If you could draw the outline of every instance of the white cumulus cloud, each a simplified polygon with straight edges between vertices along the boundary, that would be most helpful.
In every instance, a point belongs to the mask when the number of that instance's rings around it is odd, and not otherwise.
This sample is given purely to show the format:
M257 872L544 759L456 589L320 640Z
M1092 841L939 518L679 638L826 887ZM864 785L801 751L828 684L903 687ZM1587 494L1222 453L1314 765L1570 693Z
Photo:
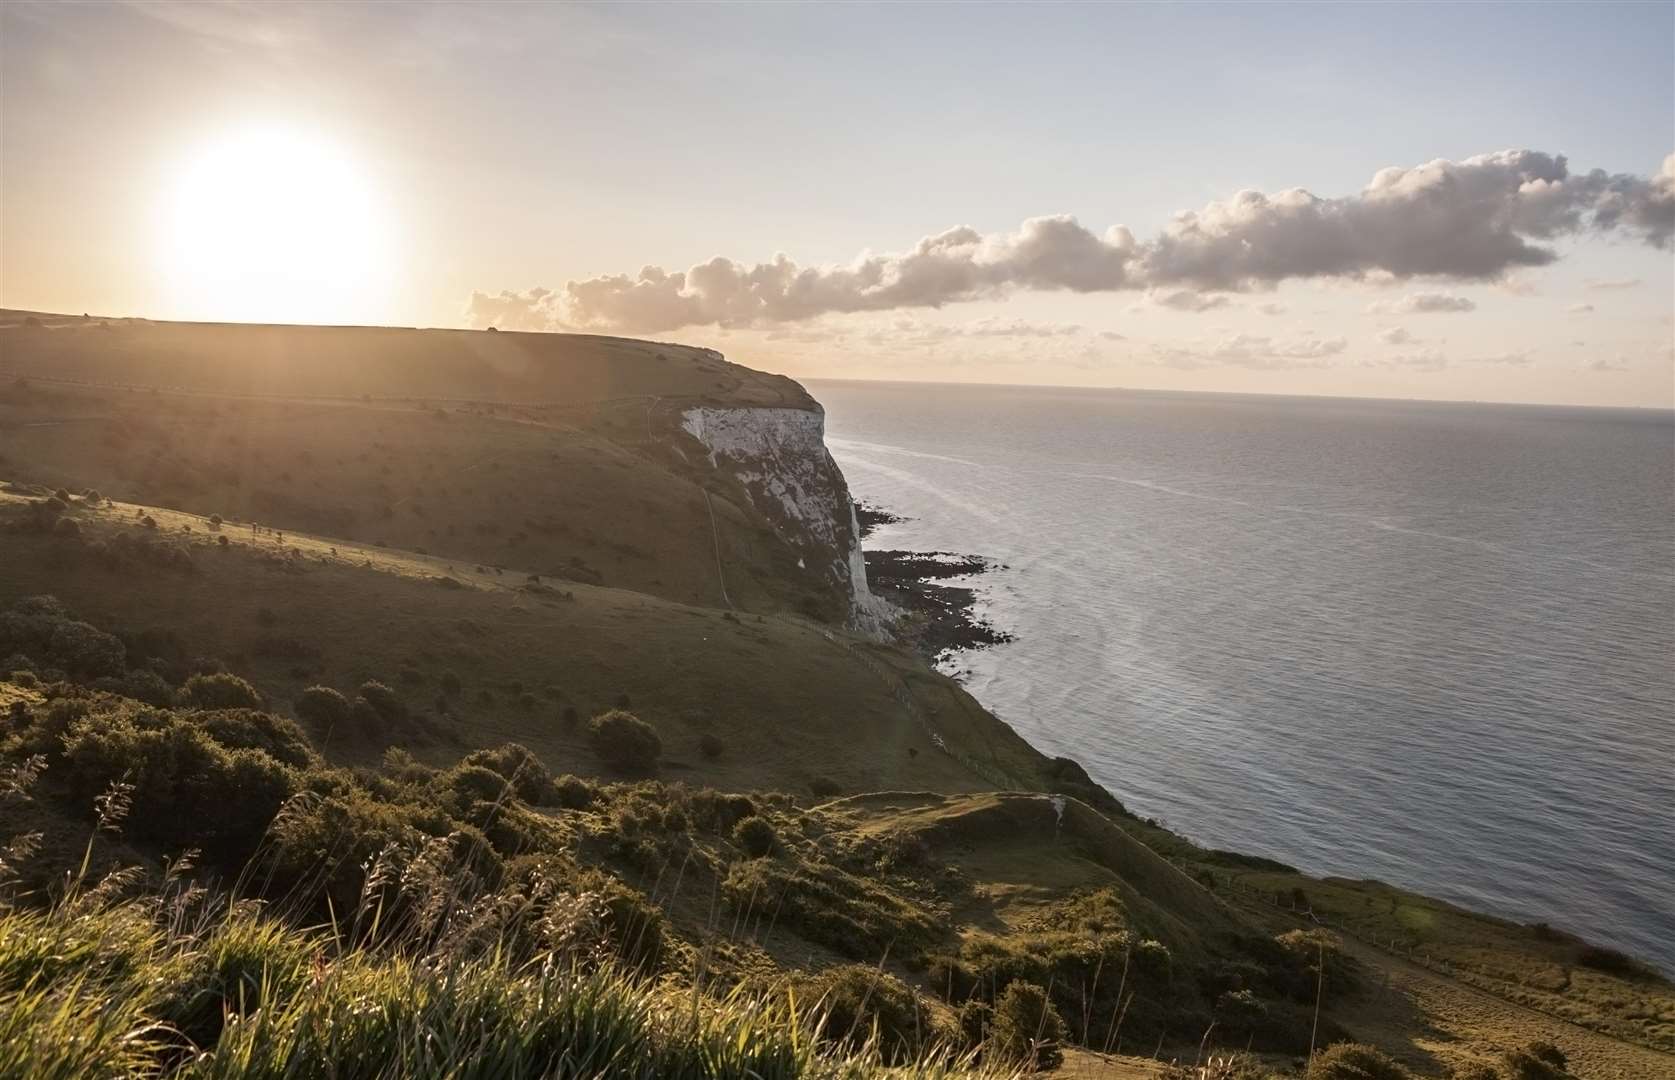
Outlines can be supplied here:
M544 291L474 295L467 316L480 326L487 317L581 327L656 332L694 325L737 327L806 320L823 315L924 308L1003 295L1017 289L1083 292L1154 291L1164 305L1198 311L1221 305L1220 293L1266 289L1291 279L1395 281L1420 278L1491 282L1556 260L1555 239L1584 232L1619 234L1665 248L1675 235L1675 154L1652 176L1571 171L1564 157L1531 150L1510 150L1459 160L1381 169L1358 194L1323 198L1299 187L1269 194L1249 190L1176 216L1145 242L1120 225L1097 234L1067 214L1030 218L1013 231L984 233L965 225L925 237L906 251L862 254L845 265L802 266L784 254L753 265L718 256L683 271L648 265L637 272L569 281L558 297Z

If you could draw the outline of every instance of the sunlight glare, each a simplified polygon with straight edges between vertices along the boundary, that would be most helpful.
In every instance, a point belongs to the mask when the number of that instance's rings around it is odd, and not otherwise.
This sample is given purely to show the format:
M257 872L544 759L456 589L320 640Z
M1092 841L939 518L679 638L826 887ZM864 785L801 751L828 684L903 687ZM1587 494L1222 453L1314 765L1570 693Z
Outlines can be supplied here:
M160 241L161 263L181 316L209 320L287 322L377 322L387 297L391 265L382 205L361 169L339 147L320 137L277 127L239 132L207 144L186 161L165 203Z

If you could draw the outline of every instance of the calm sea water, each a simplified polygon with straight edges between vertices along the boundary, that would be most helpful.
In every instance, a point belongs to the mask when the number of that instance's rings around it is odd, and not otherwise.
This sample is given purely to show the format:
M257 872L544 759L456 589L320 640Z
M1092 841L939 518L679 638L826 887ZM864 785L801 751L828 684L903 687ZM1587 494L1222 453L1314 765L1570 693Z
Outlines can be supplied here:
M856 494L914 519L875 534L875 545L993 555L1010 567L977 580L985 614L1019 640L955 660L973 693L1045 752L1072 755L1132 808L1210 845L1269 855L1318 873L1381 878L1490 912L1562 925L1675 969L1675 416L1639 411L817 381L810 388L828 409L828 442Z

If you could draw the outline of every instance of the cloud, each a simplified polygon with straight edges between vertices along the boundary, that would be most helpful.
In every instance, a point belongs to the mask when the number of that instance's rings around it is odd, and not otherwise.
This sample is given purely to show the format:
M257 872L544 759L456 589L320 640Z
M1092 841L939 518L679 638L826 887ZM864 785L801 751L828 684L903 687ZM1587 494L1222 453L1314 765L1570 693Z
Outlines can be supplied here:
M1526 366L1532 361L1529 352L1506 352L1469 358L1465 362L1469 363L1489 365L1518 366Z
M1229 307L1233 303L1227 295L1203 293L1188 289L1168 291L1148 291L1143 304L1135 306L1134 310L1140 310L1146 305L1185 312L1197 313Z
M1382 331L1379 335L1380 340L1388 344L1396 345L1409 344L1418 341L1403 327L1398 326Z
M1434 348L1424 348L1403 353L1399 353L1377 359L1365 361L1364 366L1434 372L1444 370L1448 365L1448 360L1445 354Z
M1256 310L1262 314L1270 316L1277 316L1285 314L1288 309L1282 304L1270 302L1257 305Z
M1218 366L1235 366L1258 370L1270 370L1326 367L1330 358L1344 351L1348 344L1344 338L1319 339L1311 335L1283 341L1264 336L1239 333L1207 347L1187 347L1154 345L1147 363L1184 370L1194 370Z
M1120 333L1113 331L1107 330L1099 332L1099 337L1104 340L1113 341L1123 341L1127 340L1126 336Z
M1017 289L1092 293L1155 289L1165 305L1191 311L1222 305L1226 298L1199 294L1259 290L1296 278L1370 282L1430 277L1466 281L1496 281L1521 268L1547 265L1558 258L1551 242L1580 232L1619 233L1665 248L1675 235L1675 154L1651 177L1595 172L1572 174L1564 157L1530 150L1510 150L1466 159L1382 169L1359 194L1325 199L1300 188L1268 194L1248 190L1175 217L1144 243L1120 224L1098 235L1067 215L1030 218L1013 232L984 233L965 225L923 238L908 250L885 254L863 253L846 265L803 267L782 253L766 263L744 264L720 256L681 272L649 265L634 275L607 275L566 283L562 297L563 319L580 327L657 332L690 325L745 326L806 320L820 315L923 308L1004 295Z
M1570 306L1568 310L1573 314L1585 314L1594 312L1595 308L1593 304L1589 303L1579 303Z
M991 318L976 321L960 328L962 333L975 337L1045 338L1077 336L1085 332L1082 326L1075 324L1029 322L1021 320L1002 320Z
M1395 301L1379 301L1369 306L1368 312L1378 314L1404 314L1459 313L1475 310L1477 305L1467 297L1435 291L1411 293Z
M1598 279L1590 278L1585 281L1585 288L1594 291L1612 291L1636 288L1641 284L1641 279L1637 278L1609 279Z
M1594 357L1581 364L1584 370L1595 372L1621 372L1629 370L1629 365L1625 356L1619 353L1612 360L1604 357Z
M987 236L965 226L924 238L908 252L891 255L864 254L845 267L803 268L780 254L772 262L746 266L718 256L683 273L648 265L634 278L620 275L567 283L566 304L579 324L658 331L699 324L734 326L807 319L821 315L929 307L993 296L1014 288L1084 292L1115 291L1132 287L1127 278L1134 238L1119 226L1098 237L1067 216L1029 219L1014 233Z
M505 330L546 331L565 328L558 306L558 297L549 289L535 288L523 293L504 291L492 295L481 292L473 292L466 309L466 318L472 326L485 329L491 327Z

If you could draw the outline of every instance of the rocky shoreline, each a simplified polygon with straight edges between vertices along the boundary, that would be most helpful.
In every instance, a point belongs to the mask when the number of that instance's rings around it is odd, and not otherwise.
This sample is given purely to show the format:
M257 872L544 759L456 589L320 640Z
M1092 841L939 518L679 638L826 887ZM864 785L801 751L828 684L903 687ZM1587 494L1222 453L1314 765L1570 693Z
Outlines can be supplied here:
M946 584L950 579L966 578L1005 567L986 557L966 554L863 548L869 588L908 614L901 625L903 639L934 664L939 664L958 651L985 648L1015 640L1013 635L975 614L976 590L970 586ZM863 542L880 526L907 520L879 506L857 502L855 508Z

